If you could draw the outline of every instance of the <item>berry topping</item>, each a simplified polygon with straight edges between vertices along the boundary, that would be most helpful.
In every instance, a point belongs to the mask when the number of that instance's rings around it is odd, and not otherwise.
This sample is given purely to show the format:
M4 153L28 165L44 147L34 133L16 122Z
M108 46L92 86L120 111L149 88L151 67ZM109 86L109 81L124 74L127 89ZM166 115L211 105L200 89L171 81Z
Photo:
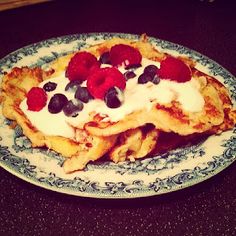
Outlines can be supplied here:
M148 75L154 76L157 72L158 69L157 66L153 65L149 65L144 68L144 73L146 74L150 74Z
M126 81L130 79L135 77L137 75L132 71L128 71L124 73L124 78L125 76Z
M111 64L110 55L110 53L109 52L105 52L100 56L99 61L100 63L105 64Z
M156 85L160 83L160 77L156 74L155 73L154 77L153 77L151 82L154 84L156 84Z
M124 99L123 94L123 93L120 89L116 87L113 87L111 88L107 91L105 95L104 100L106 104L109 108L116 108L120 107Z
M151 83L158 84L160 81L160 79L158 75L157 76L158 68L156 65L150 64L152 65L149 65L145 67L143 72L138 78L138 83L140 84L144 84L148 82L153 82Z
M41 88L37 87L32 87L27 94L27 98L26 102L28 106L28 109L32 111L39 111L46 105L47 101L47 95L45 91Z
M105 68L101 68L97 69L94 73L92 73L88 76L87 83L87 87L91 95L96 98L103 99L105 94L109 89L110 88L115 86L121 89L125 89L126 83L125 79L123 75L117 68L113 67L109 67Z
M74 92L76 91L79 86L80 88L80 85L82 81L77 80L73 80L71 81L66 85L65 90L65 91Z
M141 64L142 57L139 51L135 48L131 46L123 44L118 44L114 46L113 46L110 51L110 59L113 66L119 66L124 64L126 68L128 66Z
M160 78L157 73L158 71L158 67L155 65L149 65L144 68L143 74L140 75L138 79L138 83L140 84L144 84L150 81L151 82L154 84L159 84L160 80Z
M150 81L152 81L152 76L148 74L142 73L138 78L138 84L144 84Z
M168 56L170 57L166 57L162 62L161 60L160 68L158 71L158 75L163 79L167 79L179 82L186 82L190 80L191 80L191 71L190 67L181 60L173 57Z
M50 92L56 89L57 85L56 83L52 82L48 81L50 82L48 82L45 84L44 84L43 88L46 92Z
M66 72L66 77L68 77L70 81L75 80L86 80L92 68L97 67L95 68L99 67L99 63L96 58L95 56L88 52L84 52L79 52L74 55L71 59L68 65Z
M76 91L75 96L76 99L78 99L83 102L86 103L93 98L89 92L87 88L88 87L81 87L79 86Z
M74 100L69 100L63 107L63 111L66 116L76 117L79 114L77 113L83 109L83 104L80 100L76 99L72 99Z
M54 94L52 98L51 98L49 102L48 107L49 112L55 114L61 112L65 104L67 104L68 100L66 96L64 94L56 93L58 94Z

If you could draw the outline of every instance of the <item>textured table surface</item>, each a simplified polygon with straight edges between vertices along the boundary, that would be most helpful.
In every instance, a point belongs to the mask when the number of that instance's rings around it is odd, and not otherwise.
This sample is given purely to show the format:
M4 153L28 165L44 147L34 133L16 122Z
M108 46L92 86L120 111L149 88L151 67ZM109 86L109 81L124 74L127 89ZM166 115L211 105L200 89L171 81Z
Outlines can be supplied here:
M136 199L118 200L93 199L70 196L46 190L28 183L12 175L3 169L0 169L0 235L236 235L236 162L212 178L189 188L160 196ZM26 45L50 38L69 34L93 32L119 32L139 34L143 33L179 44L195 50L211 58L223 66L235 75L236 71L235 63L236 55L235 5L229 1L216 0L212 2L195 0L163 1L90 1L56 1L0 12L0 20L1 24L0 33L0 58L13 51Z

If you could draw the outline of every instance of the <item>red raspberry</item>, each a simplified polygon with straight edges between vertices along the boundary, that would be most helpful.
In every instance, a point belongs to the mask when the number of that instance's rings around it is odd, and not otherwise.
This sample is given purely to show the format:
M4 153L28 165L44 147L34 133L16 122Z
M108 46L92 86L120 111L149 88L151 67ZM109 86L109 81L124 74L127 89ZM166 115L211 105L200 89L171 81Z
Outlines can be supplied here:
M28 109L32 111L39 111L46 105L47 101L47 95L45 91L41 88L37 87L32 87L28 93L27 94L27 101Z
M186 82L190 80L191 80L191 71L190 67L181 60L170 56L168 56L163 60L161 61L160 68L158 71L158 75L163 79L167 79L179 82Z
M88 75L89 74L91 69L95 67L99 67L99 62L98 62L96 57L90 53L85 51L83 52L79 52L74 55L71 59L68 65L66 72L66 77L68 77L70 81L75 80L86 80Z
M114 46L113 46L110 51L110 59L113 66L119 66L123 64L126 66L140 64L142 59L142 56L139 51L135 48L131 46L123 44L118 44Z
M111 87L115 87L115 86L123 90L124 90L126 85L126 81L123 75L117 68L113 67L109 67L105 68L100 68L95 71L88 76L87 83L87 87L92 96L96 98L103 99L105 94Z

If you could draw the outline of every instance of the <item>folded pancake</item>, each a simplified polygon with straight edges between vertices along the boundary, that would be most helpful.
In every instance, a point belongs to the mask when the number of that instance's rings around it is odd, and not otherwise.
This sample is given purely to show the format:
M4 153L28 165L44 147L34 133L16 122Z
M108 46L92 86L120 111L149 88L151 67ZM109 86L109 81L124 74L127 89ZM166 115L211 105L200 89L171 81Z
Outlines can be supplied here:
M145 126L133 129L130 129L120 134L117 139L116 144L110 149L109 154L110 159L116 163L127 160L133 161L136 159L142 158L144 157L152 151L156 146L157 140L158 142L159 131L149 124L146 124Z
M46 135L35 127L21 109L20 104L26 97L27 93L32 87L37 86L43 81L64 73L71 58L74 54L69 54L58 59L47 65L48 70L46 71L40 68L30 68L26 67L18 68L13 68L12 71L4 76L1 84L2 94L1 92L2 109L3 115L7 118L13 120L22 127L24 133L31 141L33 147L46 147L63 155L66 159L63 166L66 173L84 169L88 162L97 160L106 154L116 163L127 160L133 161L137 158L142 158L157 149L158 140L160 133L174 133L183 136L193 135L201 133L214 134L233 128L236 122L236 112L233 108L227 89L218 80L195 69L195 62L185 57L180 58L191 67L193 78L197 80L200 86L199 90L204 100L204 106L202 110L197 112L192 112L184 110L179 102L174 99L171 103L163 104L159 104L155 99L151 101L151 108L132 111L121 119L115 122L105 119L100 113L91 113L88 120L84 122L83 126L70 124L74 131L74 137L70 138L53 135ZM131 45L139 50L144 58L159 62L166 57L166 54L158 51L149 43L146 35L142 35L140 40L136 41L125 39L115 38L90 47L87 51L98 57L103 53L109 50L112 46L120 43L124 44Z
M116 136L105 137L101 137L89 135L85 130L76 129L75 134L75 139L70 139L65 137L59 136L46 135L33 126L32 124L20 108L20 104L26 96L31 87L36 86L41 82L49 78L53 71L46 72L39 68L35 68L31 69L26 67L22 68L15 68L8 74L3 77L2 88L2 111L4 116L9 119L16 121L16 123L22 127L24 135L28 137L32 143L32 147L46 147L59 153L67 158L64 164L64 169L66 173L83 169L89 161L93 161L104 155L114 144L116 140Z
M96 116L93 120L85 124L85 128L91 135L108 136L118 134L130 129L134 129L147 124L153 124L157 130L168 132L174 132L181 135L187 135L197 133L209 132L214 133L221 133L221 132L234 127L236 110L234 110L227 89L219 81L193 68L192 67L193 77L199 81L201 86L200 90L205 102L203 109L199 112L190 112L183 109L178 101L173 101L169 104L159 104L152 100L152 108L149 110L144 109L135 111L125 116L125 118L117 122L107 121L109 122L102 121Z

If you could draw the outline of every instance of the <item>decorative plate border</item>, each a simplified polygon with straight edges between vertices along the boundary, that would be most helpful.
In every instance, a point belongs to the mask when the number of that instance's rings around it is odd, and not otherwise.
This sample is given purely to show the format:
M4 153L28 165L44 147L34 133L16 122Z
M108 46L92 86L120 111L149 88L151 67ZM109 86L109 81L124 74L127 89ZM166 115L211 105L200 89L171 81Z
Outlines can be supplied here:
M231 164L236 159L236 127L232 131L228 131L219 136L210 137L208 140L197 145L181 149L174 150L160 156L138 160L133 163L127 162L116 164L109 162L98 162L95 164L89 164L82 174L77 174L66 176L56 171L46 171L39 166L31 156L40 156L38 160L47 162L53 159L52 165L60 169L63 162L63 157L54 152L36 148L32 149L30 141L23 135L20 126L11 131L8 126L11 121L4 118L0 115L0 165L5 169L18 177L38 186L51 190L63 193L80 196L98 198L130 198L150 196L166 193L188 187L203 181L213 176L221 171ZM44 66L51 61L61 56L106 39L117 37L132 39L138 39L139 35L126 34L120 33L93 33L89 34L79 34L71 35L50 39L24 47L8 55L4 58L0 60L0 76L2 77L4 71L8 71L14 66L21 66L25 65L36 66ZM177 44L162 40L150 37L149 41L160 50L168 51L189 56L207 69L210 73L218 78L230 90L234 105L236 101L236 82L234 76L225 69L215 62L207 57L197 52ZM115 176L113 180L101 181L94 179L90 179L91 175L86 176L86 174L94 174L104 173L104 171ZM168 171L177 169L182 165L185 167L189 160L193 163L196 161L195 165L189 168L183 168L171 175L168 175ZM219 144L215 156L210 147L212 143ZM114 181L118 175L120 180ZM152 179L148 182L146 179ZM162 175L166 172L166 176Z

